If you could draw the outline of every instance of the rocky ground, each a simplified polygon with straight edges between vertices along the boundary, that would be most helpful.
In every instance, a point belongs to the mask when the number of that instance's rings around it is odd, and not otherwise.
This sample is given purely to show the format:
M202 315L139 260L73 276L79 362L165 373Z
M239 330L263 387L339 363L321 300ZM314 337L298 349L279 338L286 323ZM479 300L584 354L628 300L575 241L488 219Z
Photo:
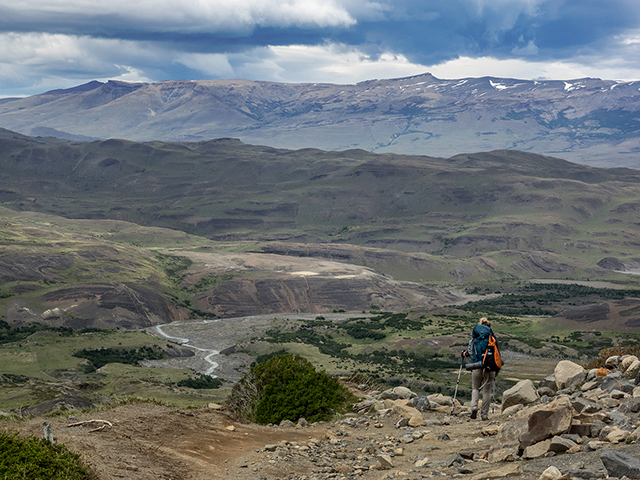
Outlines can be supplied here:
M4 425L23 434L43 435L43 419L51 425L56 441L65 444L92 466L99 479L252 480L376 480L438 478L466 478L474 480L505 477L526 480L622 478L602 462L606 455L622 455L623 460L640 463L640 445L635 440L640 402L634 382L623 378L620 370L614 367L608 375L588 379L594 374L566 361L534 391L528 380L503 395L503 406L492 405L488 421L471 420L468 406L453 403L451 398L437 394L421 398L403 386L377 393L356 390L362 399L353 413L329 423L321 422L309 425L302 419L297 425L287 421L280 425L261 426L237 420L221 406L212 404L208 408L180 410L152 403L136 403L70 416L31 417L19 423ZM557 420L549 429L550 436L540 435L539 426L532 424L533 412L552 412ZM518 430L537 436L524 452L519 446ZM592 415L590 427L575 434L569 425L584 424L588 415ZM568 413L561 405L568 405L569 427L557 418ZM634 470L617 470L632 479ZM550 377L559 382L555 390Z

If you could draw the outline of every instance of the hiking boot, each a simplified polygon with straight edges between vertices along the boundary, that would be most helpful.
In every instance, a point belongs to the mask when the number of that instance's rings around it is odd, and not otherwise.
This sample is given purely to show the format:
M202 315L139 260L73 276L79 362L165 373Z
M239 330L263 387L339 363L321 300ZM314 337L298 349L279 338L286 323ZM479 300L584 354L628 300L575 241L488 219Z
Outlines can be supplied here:
M476 419L477 417L478 410L476 409L472 410L471 413L470 418L472 419Z

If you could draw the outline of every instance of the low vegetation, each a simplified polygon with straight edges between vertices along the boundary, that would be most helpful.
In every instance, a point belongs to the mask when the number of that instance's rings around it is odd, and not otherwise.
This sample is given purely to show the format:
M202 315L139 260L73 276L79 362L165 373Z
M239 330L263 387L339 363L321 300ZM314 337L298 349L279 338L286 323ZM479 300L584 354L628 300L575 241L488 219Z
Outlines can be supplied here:
M321 371L317 371L309 361L298 355L287 354L274 357L253 367L234 387L229 399L230 404L237 415L260 424L279 423L284 419L294 421L304 418L310 422L328 420L335 411L344 412L356 398L334 378Z
M73 353L73 357L84 358L90 362L85 369L85 373L91 372L109 363L119 363L133 365L138 365L141 360L159 360L165 357L164 351L158 347L149 345L136 348L107 348L103 347L98 349L83 349Z
M0 477L4 480L43 479L52 480L91 480L96 478L89 468L81 462L79 455L68 450L65 445L57 444L52 444L43 438L30 437L26 438L20 438L14 433L0 430Z

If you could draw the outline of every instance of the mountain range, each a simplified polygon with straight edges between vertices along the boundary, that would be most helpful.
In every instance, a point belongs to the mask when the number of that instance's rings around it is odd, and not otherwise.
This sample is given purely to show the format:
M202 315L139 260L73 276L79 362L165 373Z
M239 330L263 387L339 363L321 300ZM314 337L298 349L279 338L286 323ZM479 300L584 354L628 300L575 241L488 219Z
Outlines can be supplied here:
M640 168L640 82L616 82L589 78L566 81L532 81L489 77L443 80L425 73L419 76L386 80L374 80L348 85L324 84L294 84L241 80L168 81L155 83L91 82L71 89L55 90L25 98L9 98L0 100L0 127L25 134L81 140L117 138L138 141L202 141L232 136L248 143L291 149L311 147L329 150L361 149L373 152L387 152L447 157L463 152L514 149L563 158L574 162L604 167L621 166Z

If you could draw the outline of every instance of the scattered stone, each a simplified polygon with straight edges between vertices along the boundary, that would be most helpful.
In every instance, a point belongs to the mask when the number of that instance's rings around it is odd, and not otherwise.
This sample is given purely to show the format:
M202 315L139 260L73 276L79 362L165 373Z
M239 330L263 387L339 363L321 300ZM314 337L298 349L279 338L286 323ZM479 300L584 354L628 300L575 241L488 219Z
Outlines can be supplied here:
M606 441L611 442L609 443L616 444L622 442L630 435L630 432L623 430L616 426L614 426L609 433L605 436Z
M412 416L408 421L408 426L414 427L423 426L425 425L424 417L420 416Z
M587 445L590 450L595 451L593 450L598 450L610 445L608 442L598 440L589 441Z
M429 463L429 458L425 457L415 462L414 466L418 468L422 468L423 467Z
M581 385L586 381L587 374L586 370L582 372L580 372L566 380L564 388L569 390L574 391L578 390Z
M447 441L451 440L451 439L448 434L444 433L443 433L438 436L438 441Z
M526 459L530 459L539 458L545 455L550 450L551 440L545 440L532 445L525 448L522 457Z
M290 420L286 419L280 422L279 426L285 428L292 428L296 425Z
M562 477L562 474L558 468L554 466L550 466L545 470L544 471L539 478L539 480L557 480Z
M469 480L485 480L497 478L505 478L519 473L520 469L519 465L515 464L509 464L499 468L495 469L475 475L469 478Z
M379 464L381 469L389 469L393 468L393 463L390 455L384 454L378 454L377 457Z
M505 408L502 412L503 415L508 417L513 415L515 414L524 408L524 405L520 404L516 404L509 407ZM538 389L538 394L540 391L540 389Z
M444 461L444 465L447 467L462 467L465 463L463 458L457 453L455 453L451 455Z
M578 445L574 442L564 437L558 436L552 437L551 443L549 447L549 450L556 453L563 453Z
M481 432L483 436L493 436L498 434L500 427L499 425L493 424L489 424L484 427Z
M226 429L230 431L235 431L236 427L235 429L235 426L231 425L229 426L227 426Z

